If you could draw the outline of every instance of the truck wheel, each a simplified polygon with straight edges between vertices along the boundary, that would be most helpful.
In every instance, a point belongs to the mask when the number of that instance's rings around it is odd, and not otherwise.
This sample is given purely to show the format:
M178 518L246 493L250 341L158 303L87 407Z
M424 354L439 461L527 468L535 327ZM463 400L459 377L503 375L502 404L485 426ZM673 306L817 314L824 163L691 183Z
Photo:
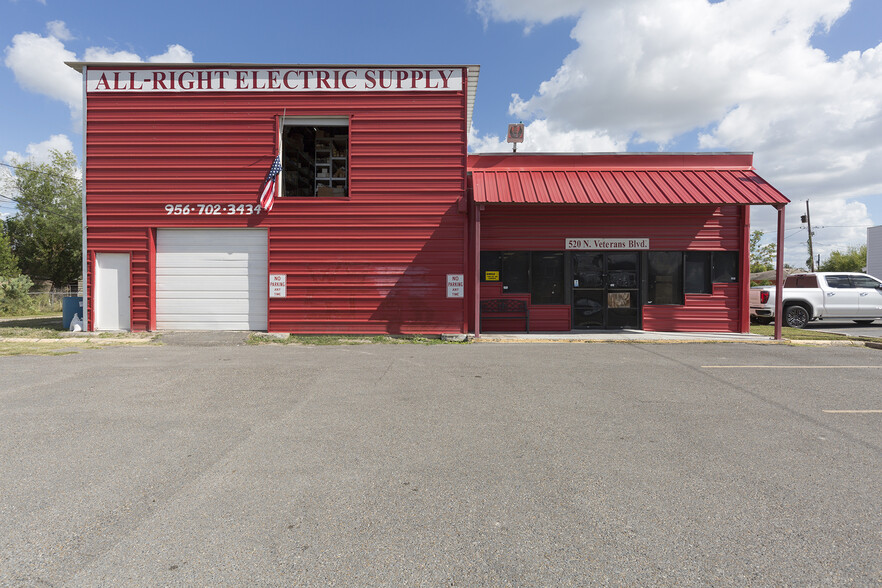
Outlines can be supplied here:
M774 321L774 317L760 317L754 316L756 317L751 317L751 321L756 324L761 325L769 325Z
M874 322L872 318L867 320L854 320L853 322L860 325L868 325Z
M788 327L795 328L803 328L808 324L810 317L808 310L803 306L796 304L788 306L784 309L783 324Z

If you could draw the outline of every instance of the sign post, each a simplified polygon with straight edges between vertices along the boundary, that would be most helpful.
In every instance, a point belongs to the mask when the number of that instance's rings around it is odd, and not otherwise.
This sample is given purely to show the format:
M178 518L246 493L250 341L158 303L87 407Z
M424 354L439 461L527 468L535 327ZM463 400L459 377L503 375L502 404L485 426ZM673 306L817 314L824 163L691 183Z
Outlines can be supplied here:
M517 143L522 143L524 140L524 123L508 124L507 142L513 144L513 152L517 152Z

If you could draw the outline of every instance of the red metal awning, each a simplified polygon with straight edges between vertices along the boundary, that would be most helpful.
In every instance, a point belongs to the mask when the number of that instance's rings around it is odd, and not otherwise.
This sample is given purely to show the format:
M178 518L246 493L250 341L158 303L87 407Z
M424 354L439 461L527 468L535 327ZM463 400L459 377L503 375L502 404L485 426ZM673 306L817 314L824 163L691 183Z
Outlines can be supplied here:
M789 200L757 174L751 167L752 157L748 154L699 154L693 155L628 154L608 156L544 156L531 158L518 156L470 156L469 161L475 203L534 204L701 204L772 205L787 204Z

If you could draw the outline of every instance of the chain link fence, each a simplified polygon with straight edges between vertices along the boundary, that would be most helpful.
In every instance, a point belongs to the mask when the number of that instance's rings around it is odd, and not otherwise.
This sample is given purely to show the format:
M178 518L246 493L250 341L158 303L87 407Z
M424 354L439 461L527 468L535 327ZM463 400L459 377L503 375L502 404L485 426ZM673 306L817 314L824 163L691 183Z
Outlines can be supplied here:
M36 308L38 313L62 312L63 298L70 297L82 296L82 289L79 283L60 288L53 288L48 290L42 289L37 289L33 290L28 293Z

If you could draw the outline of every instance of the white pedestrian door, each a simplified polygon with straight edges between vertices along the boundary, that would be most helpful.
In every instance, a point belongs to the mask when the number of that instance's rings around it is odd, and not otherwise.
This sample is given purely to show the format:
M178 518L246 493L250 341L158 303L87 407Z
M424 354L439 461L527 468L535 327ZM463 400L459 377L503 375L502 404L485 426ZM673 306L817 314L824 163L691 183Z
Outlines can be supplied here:
M156 325L158 329L187 330L267 330L268 273L267 258L267 231L263 229L230 229L158 229L157 236L156 276Z
M126 253L96 253L95 282L95 330L130 330L131 326L130 299L130 256Z

